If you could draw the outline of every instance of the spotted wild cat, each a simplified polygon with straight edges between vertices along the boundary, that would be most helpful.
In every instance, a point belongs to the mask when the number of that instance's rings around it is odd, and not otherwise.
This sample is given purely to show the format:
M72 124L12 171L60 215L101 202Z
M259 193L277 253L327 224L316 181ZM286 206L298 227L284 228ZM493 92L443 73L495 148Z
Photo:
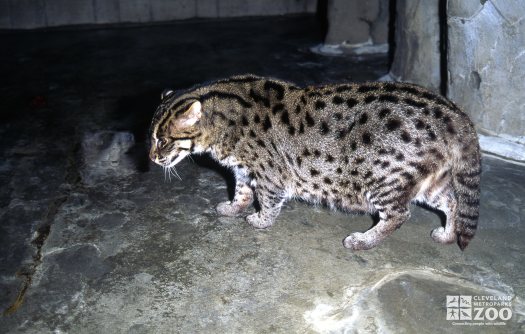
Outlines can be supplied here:
M248 75L221 80L180 93L166 91L152 121L150 158L162 167L173 167L189 154L208 152L222 164L233 169L236 180L234 200L218 204L217 210L220 215L236 215L252 204L255 195L260 203L260 211L247 216L247 221L256 228L266 228L273 224L285 199L298 198L351 212L379 213L379 222L365 233L353 233L344 239L344 246L356 250L370 249L378 244L410 218L410 202L418 202L443 211L447 218L445 227L434 228L430 236L439 243L457 243L463 251L476 232L479 205L480 155L476 132L469 118L450 101L420 87L409 84L380 82L337 84L315 87L300 88L291 83Z

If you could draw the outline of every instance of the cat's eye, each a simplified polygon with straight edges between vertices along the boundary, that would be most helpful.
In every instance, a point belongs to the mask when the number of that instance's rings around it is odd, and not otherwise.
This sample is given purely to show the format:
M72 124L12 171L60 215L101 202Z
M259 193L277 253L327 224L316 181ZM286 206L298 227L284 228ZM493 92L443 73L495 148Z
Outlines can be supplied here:
M160 149L161 149L166 146L167 142L167 140L165 139L158 139L157 144L157 148Z

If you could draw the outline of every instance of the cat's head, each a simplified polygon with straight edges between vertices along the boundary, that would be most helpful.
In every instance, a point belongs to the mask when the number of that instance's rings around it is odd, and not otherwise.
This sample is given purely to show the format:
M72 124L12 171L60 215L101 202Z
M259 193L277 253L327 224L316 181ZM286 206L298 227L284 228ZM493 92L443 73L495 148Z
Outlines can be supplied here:
M179 96L169 89L162 93L161 98L162 102L157 109L150 128L150 134L151 146L149 156L152 161L164 167L173 167L183 159L190 154L201 150L198 144L198 139L201 135L200 122L202 115L202 105L196 97L185 95Z

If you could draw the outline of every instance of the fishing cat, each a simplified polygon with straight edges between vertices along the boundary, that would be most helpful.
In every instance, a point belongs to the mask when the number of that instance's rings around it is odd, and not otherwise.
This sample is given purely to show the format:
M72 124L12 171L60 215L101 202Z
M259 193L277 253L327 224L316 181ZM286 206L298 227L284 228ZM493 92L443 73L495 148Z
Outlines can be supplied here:
M190 154L207 152L223 165L232 169L236 179L234 199L217 205L218 214L230 216L236 215L252 204L255 194L260 204L260 211L247 216L247 221L256 228L267 228L273 224L285 199L298 198L351 212L378 213L379 222L365 233L352 233L344 239L343 246L355 250L370 249L378 244L410 218L410 202L422 203L446 213L446 225L432 230L431 237L438 243L457 243L463 251L476 232L480 192L479 187L481 170L479 145L474 127L468 116L450 101L418 86L404 83L378 82L335 84L301 88L289 82L243 74L181 92L165 91L151 125L151 161L170 169Z

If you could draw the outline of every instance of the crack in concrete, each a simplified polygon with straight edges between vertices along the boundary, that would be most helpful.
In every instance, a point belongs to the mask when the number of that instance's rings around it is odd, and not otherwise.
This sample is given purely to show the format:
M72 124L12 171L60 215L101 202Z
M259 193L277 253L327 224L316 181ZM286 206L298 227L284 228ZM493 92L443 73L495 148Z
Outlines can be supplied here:
M78 171L78 158L79 144L74 144L67 157L66 171L64 180L72 186L65 190L63 194L55 198L49 205L43 219L43 223L37 228L36 235L31 242L31 245L35 247L36 251L32 258L32 262L27 265L23 266L16 272L16 276L22 280L18 293L15 299L3 312L4 316L12 314L18 310L23 303L28 290L32 283L34 275L43 260L43 256L42 249L51 231L52 224L55 217L64 203L68 200L72 190L77 188L80 184L80 175Z
M5 315L13 314L22 304L26 294L32 282L33 276L39 266L42 262L43 257L42 254L42 248L51 230L51 224L56 214L63 203L67 200L68 196L61 196L53 201L48 208L43 224L37 229L36 236L30 243L36 248L36 252L33 256L33 262L17 271L16 276L22 279L21 286L15 300L3 313Z

